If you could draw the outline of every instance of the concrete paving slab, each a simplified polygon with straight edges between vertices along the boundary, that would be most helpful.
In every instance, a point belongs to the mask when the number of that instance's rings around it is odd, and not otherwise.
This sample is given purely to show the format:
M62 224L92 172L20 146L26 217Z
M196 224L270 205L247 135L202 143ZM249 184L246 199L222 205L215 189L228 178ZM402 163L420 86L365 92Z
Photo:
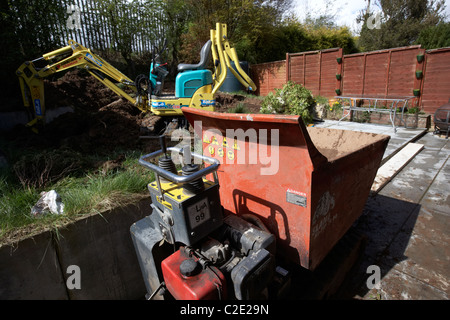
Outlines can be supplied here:
M367 245L360 264L354 268L353 273L341 290L341 298L400 300L401 299L418 300L448 300L450 296L450 233L450 202L449 197L450 189L448 181L450 181L450 143L446 140L427 133L416 142L424 145L424 149L375 196L368 199L362 216L355 224L355 228L367 236ZM366 282L369 276L366 268L371 265L379 266L381 270L381 280L378 289L369 289Z
M444 300L448 299L447 294L439 290L435 287L429 285L421 280L400 271L394 270L385 276L380 283L380 289L371 289L364 298L368 300L376 299L385 300Z
M356 229L369 237L367 242L365 251L366 259L370 257L370 259L376 261L383 258L387 250L403 227L408 219L416 218L420 209L418 204L380 195L368 199L362 215L356 223ZM403 242L397 242L397 246L404 251L408 243Z
M404 200L418 203L432 183L436 176L437 172L443 165L446 161L442 157L438 157L436 151L429 153L426 144L425 148L400 172L397 175L391 182L384 187L383 192L384 195Z
M450 251L448 244L450 238L447 232L449 225L448 215L429 211L422 208L414 224L409 220L404 229L408 229L412 226L411 234L400 232L389 248L389 253L385 260L390 265L396 270L414 277L443 292L449 297L450 291L450 270L448 267ZM404 252L395 247L397 242L403 242L407 240L408 244ZM416 297L421 299L421 296Z
M449 207L450 209L450 199L449 195L450 191L450 165L448 160L449 158L448 155L439 173L436 177L433 183L430 187L427 193L421 202L423 206L430 210L430 211L441 212L447 215L450 214Z

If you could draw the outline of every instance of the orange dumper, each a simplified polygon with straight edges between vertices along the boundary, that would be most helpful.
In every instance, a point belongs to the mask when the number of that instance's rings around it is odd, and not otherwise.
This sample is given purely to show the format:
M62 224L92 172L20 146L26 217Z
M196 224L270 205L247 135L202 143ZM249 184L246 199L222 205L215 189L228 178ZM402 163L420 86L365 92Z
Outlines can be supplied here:
M390 137L385 135L324 128L306 127L299 116L270 115L262 114L232 114L202 111L190 108L183 108L184 115L197 130L195 134L202 139L204 153L219 160L221 164L217 172L220 183L220 199L225 210L239 216L250 213L258 216L271 232L276 235L277 245L277 253L286 257L306 268L311 270L315 268L361 214ZM251 150L259 149L258 159L252 163ZM272 157L272 163L267 160L276 147L277 155ZM227 131L236 135L229 134L224 145L223 139L227 137ZM241 140L237 133L245 138ZM278 134L277 141L272 141ZM244 160L239 163L239 156Z

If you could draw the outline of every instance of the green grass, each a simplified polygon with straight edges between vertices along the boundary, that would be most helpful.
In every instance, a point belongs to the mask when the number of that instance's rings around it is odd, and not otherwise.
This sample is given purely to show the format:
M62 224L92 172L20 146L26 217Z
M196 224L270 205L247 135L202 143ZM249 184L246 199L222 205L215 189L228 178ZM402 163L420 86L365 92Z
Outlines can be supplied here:
M27 225L34 220L30 213L32 205L31 204L39 199L39 192L34 189L21 189L16 186L10 184L5 176L0 176L0 231L0 236L4 233L11 230L11 229Z
M134 202L140 197L148 193L146 185L155 178L152 172L138 164L139 152L128 152L125 159L119 167L105 172L99 169L93 169L86 171L84 175L77 173L63 178L42 188L30 187L25 187L18 182L11 170L1 169L0 174L0 239L6 237L22 228L36 229L43 228L52 228L83 215L99 212ZM41 191L48 191L53 189L60 195L64 206L65 213L61 215L48 214L37 217L31 216L31 209L39 199Z

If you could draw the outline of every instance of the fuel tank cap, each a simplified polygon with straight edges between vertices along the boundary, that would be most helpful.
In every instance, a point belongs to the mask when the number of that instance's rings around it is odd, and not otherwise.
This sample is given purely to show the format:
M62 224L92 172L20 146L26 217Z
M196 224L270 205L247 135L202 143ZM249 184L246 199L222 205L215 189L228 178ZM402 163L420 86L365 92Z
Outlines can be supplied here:
M200 265L198 262L191 258L183 261L180 265L180 271L183 276L188 277L194 276L198 274L200 271L201 270Z

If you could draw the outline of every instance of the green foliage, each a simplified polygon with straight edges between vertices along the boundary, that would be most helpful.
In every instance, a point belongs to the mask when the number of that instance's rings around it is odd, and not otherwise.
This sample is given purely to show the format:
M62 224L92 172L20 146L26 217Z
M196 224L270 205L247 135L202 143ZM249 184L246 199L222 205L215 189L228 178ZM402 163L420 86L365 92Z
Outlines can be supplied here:
M358 52L355 39L347 27L330 27L327 25L320 25L318 21L314 25L303 24L293 17L288 17L277 25L268 25L263 28L257 28L255 32L262 31L256 34L250 25L246 26L247 33L235 39L235 46L241 60L245 60L254 63L282 60L286 58L286 51L291 53L342 47L345 54Z
M268 57L271 49L268 47L274 39L274 33L282 21L283 15L292 0L278 0L260 1L238 0L225 1L217 0L188 0L186 3L186 11L190 14L188 22L188 32L181 37L182 44L181 59L183 62L194 63L198 62L200 50L202 46L210 37L209 29L215 29L215 24L219 22L227 24L228 37L233 45L236 49L240 59L254 63L262 61L260 57Z
M316 104L321 105L328 105L328 98L323 96L319 96L321 95L317 96L316 95L315 100Z
M446 47L450 47L450 22L442 22L437 25L425 28L421 30L418 38L415 44L420 44L424 48L428 49L432 49Z
M261 105L260 112L268 114L270 113L279 114L300 115L306 125L307 124L312 123L312 110L315 104L314 99L310 91L300 84L297 84L289 80L283 87L282 89L275 89L275 93L271 92L266 96Z
M62 32L58 26L65 23L65 12L66 8L61 7L58 0L38 0L34 1L20 0L4 0L0 2L0 37L1 41L0 52L0 85L3 91L6 95L10 94L14 97L20 97L19 84L15 81L15 71L24 61L33 59L47 52L63 45L61 36Z
M45 187L51 183L59 180L65 176L79 171L83 165L83 158L80 154L69 149L57 149L38 152L28 152L17 160L12 167L17 177L24 188L41 188Z
M434 26L443 20L443 9L445 5L443 0L379 0L378 5L381 9L381 19L379 27L371 26L367 21L375 22L371 19L373 12L367 11L358 18L363 24L360 34L359 41L359 45L362 49L367 51L413 45L418 38L421 31L426 28Z
M412 108L408 108L407 111L408 114L417 114L421 111L420 110L418 107L414 107Z
M336 100L333 104L332 103L330 107L329 105L329 110L332 111L338 111L342 110L343 106L340 100Z
M249 112L244 103L240 103L234 108L232 108L228 110L228 113L249 113Z

